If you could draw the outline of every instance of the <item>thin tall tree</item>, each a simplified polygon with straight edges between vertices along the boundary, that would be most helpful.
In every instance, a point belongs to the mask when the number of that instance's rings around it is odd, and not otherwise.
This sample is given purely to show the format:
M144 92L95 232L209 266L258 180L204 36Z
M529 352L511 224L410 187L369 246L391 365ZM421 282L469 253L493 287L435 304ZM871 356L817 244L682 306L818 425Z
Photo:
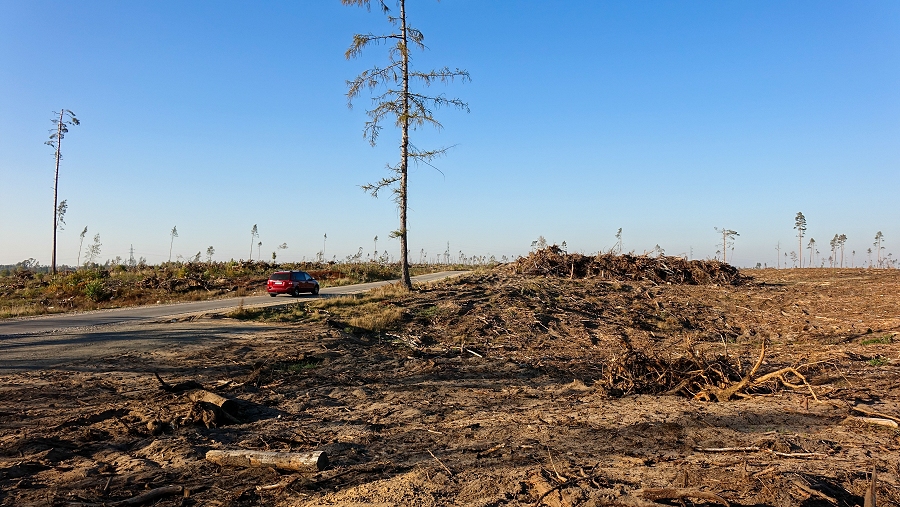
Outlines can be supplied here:
M795 217L795 224L794 228L798 231L799 252L802 254L802 241L804 236L804 234L807 229L807 224L806 219L802 212L798 212ZM802 268L802 256L801 254L799 257L799 267Z
M831 249L831 257L830 255L831 262L830 264L833 269L837 261L837 250L840 244L840 238L838 234L835 235L832 239L829 244Z
M250 259L252 262L252 247L253 249L255 239L259 236L257 224L254 224L251 230L251 238Z
M352 107L352 101L365 89L374 90L380 88L385 91L374 96L374 107L366 112L369 117L363 132L365 138L374 146L385 121L393 119L401 132L399 163L388 167L391 174L375 183L363 185L363 189L376 197L381 190L388 188L393 190L400 217L400 226L391 236L400 238L401 281L406 288L411 289L412 285L409 272L407 215L408 205L408 167L410 159L430 165L432 160L446 153L448 148L421 150L410 143L410 131L427 124L440 130L443 126L434 118L433 109L448 106L468 111L468 105L457 98L449 99L442 95L431 96L411 90L411 82L417 82L427 87L436 82L446 83L458 79L465 81L471 78L465 70L447 68L423 72L410 69L410 46L425 50L424 37L421 31L410 26L407 21L406 0L397 0L398 14L394 15L385 0L375 0L379 8L396 30L385 35L355 34L351 45L344 55L348 59L359 56L364 48L372 44L388 44L388 66L367 69L348 83L348 105ZM342 4L370 8L374 0L342 0Z
M177 226L173 226L172 230L170 232L170 238L171 236L170 245L170 249L169 260L167 261L171 262L172 250L175 238L178 237Z
M881 253L883 249L882 245L883 239L883 234L879 230L875 236L875 240L873 244L876 248L876 259L878 267L882 267L882 262Z
M838 242L840 249L840 267L843 268L845 245L848 238L845 234L841 234L838 238Z
M727 250L730 245L733 251L734 238L739 235L736 231L724 228L717 228L716 226L715 230L722 236L723 246L722 252L723 258L723 263L727 263Z
M51 265L52 274L57 274L57 237L59 212L58 205L58 190L59 170L61 157L61 141L68 132L68 127L81 124L71 110L61 109L58 113L54 111L54 116L52 120L54 128L50 130L51 134L49 140L44 143L54 148L55 156L54 202L53 206L54 212Z
M815 251L816 242L814 238L810 238L809 242L808 243L807 248L810 252L809 262L808 264L809 266L813 266L813 255Z
M83 241L88 231L88 227L86 225L83 230L80 234L80 240L79 251L78 255L77 266L80 266L80 262L81 250L83 246Z

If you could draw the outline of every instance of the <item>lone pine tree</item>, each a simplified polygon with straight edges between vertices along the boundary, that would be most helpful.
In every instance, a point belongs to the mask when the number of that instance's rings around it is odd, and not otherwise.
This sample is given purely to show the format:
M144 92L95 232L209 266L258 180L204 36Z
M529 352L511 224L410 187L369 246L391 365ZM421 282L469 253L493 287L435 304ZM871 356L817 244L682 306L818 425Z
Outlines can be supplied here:
M411 89L411 84L418 83L426 87L436 82L448 83L458 78L465 81L470 79L468 72L460 69L445 68L423 72L411 69L410 45L424 51L424 36L421 31L410 26L407 21L406 0L397 0L396 4L399 11L395 16L385 0L341 0L344 5L370 8L374 2L396 30L383 35L367 34L355 34L351 45L344 54L347 59L358 57L368 45L386 44L388 48L388 64L383 67L376 66L362 72L354 79L348 82L348 107L365 88L373 92L377 89L384 90L373 96L373 107L366 112L369 118L363 131L364 137L374 146L385 121L392 119L400 130L400 160L396 165L388 166L390 175L375 183L363 185L363 189L375 197L385 188L392 189L399 209L400 227L391 235L400 239L401 282L407 289L413 288L409 272L407 215L408 203L408 167L410 159L428 164L434 159L446 153L448 148L425 150L417 149L410 141L410 130L427 125L441 129L441 123L434 118L433 109L448 106L468 111L467 104L456 98L451 99L441 95L428 95Z
M170 232L170 239L171 237L170 243L169 262L171 262L172 250L175 238L178 237L177 226L173 226L172 230Z
M795 225L794 227L797 231L799 248L798 251L802 254L802 241L804 236L807 229L807 224L806 219L802 212L798 212L795 217ZM799 267L802 268L802 255L799 258Z
M726 251L730 245L733 251L734 240L739 235L736 231L725 228L720 228L714 227L715 231L722 236L723 247L722 249L723 259L723 263L727 263L727 256Z
M54 111L54 116L52 120L54 128L50 130L51 134L49 140L44 143L54 148L55 156L54 202L54 218L52 244L51 269L53 274L57 274L57 232L59 229L59 222L58 191L59 169L61 157L61 142L68 130L69 126L79 125L80 122L71 110L61 109L58 113Z

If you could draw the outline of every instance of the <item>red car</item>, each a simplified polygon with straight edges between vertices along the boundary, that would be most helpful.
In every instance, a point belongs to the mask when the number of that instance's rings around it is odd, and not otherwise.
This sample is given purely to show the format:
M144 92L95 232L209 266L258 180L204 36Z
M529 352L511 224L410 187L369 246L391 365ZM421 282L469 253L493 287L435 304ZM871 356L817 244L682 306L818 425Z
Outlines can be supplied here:
M319 283L307 273L303 271L280 271L272 274L269 278L267 284L267 291L270 296L274 297L278 294L288 294L295 297L301 293L306 292L316 295L319 293Z

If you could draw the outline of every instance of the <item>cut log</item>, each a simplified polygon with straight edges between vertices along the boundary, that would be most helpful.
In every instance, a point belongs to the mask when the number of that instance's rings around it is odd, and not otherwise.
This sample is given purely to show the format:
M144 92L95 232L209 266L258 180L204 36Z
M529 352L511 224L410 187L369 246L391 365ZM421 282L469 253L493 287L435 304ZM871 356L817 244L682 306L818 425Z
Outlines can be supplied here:
M203 401L213 404L219 407L230 415L235 416L239 413L239 408L238 404L235 400L226 398L210 391L202 390L194 390L189 393L189 398L194 402Z
M328 458L325 451L303 452L272 452L248 450L211 450L206 453L206 460L223 466L246 467L272 467L280 469L307 472L315 472L325 469L328 465Z
M844 421L853 422L857 422L878 425L896 429L899 426L897 422L891 419L882 418L878 417L870 417L848 416Z

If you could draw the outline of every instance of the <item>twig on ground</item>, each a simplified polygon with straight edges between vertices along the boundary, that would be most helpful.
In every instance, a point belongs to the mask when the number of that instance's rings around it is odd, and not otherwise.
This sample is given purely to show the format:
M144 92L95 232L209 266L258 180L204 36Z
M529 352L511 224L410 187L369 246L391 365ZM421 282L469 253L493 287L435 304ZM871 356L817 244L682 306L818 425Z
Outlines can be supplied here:
M443 469L451 476L453 475L452 471L438 458L433 454L431 450L428 450L428 452Z
M803 458L828 457L828 455L823 453L810 452L788 453L771 450L756 446L750 446L746 447L733 447L711 448L695 448L695 450L702 452L714 452L718 453L731 452L768 452L777 456L791 458Z
M109 507L132 506L141 505L158 499L167 496L182 493L184 490L182 486L169 485L154 489L128 499L113 502L95 503L88 503L76 502L67 504L70 507Z
M803 491L813 496L821 498L835 505L838 504L837 500L804 484L797 479L792 480L792 484Z
M692 488L646 488L633 491L632 494L637 495L649 500L679 500L688 498L692 498L705 500L729 507L729 502L715 493L707 492Z
M876 492L877 486L876 481L877 467L873 465L872 473L870 483L865 493L864 500L864 507L876 507Z
M887 419L900 423L900 418L893 416L881 413L860 408L857 406L851 406L849 410L856 412L869 416L878 418Z

